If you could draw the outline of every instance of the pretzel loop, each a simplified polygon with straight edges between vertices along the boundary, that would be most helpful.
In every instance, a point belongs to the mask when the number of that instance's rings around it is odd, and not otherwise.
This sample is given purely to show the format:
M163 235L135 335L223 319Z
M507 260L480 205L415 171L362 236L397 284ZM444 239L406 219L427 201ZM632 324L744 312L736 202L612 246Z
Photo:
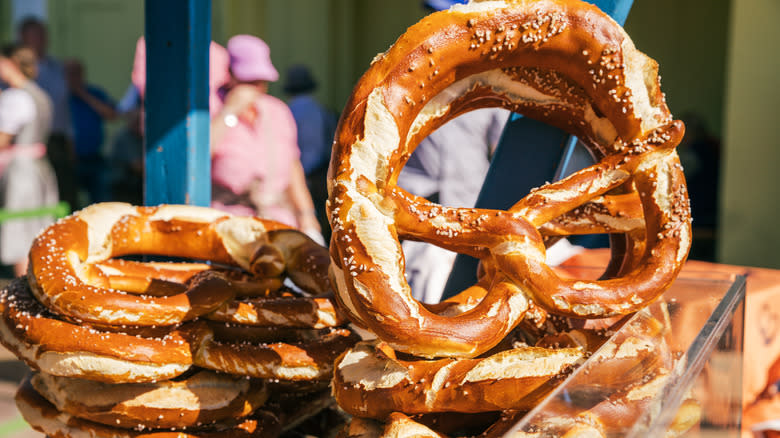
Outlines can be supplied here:
M309 291L323 293L330 287L326 277L327 252L302 233L277 222L251 217L235 217L213 209L191 206L136 207L120 203L103 203L93 205L57 222L36 238L30 252L29 278L32 291L44 305L69 318L98 324L146 326L178 324L212 312L237 295L249 295L279 286L273 279L255 287L230 274L218 273L201 264L186 265L158 264L146 268L139 264L107 262L114 257L143 254L182 257L235 267L254 274L261 273L277 276L286 271L296 284ZM161 286L156 293L145 293L151 283L149 272L160 269L169 280L186 282L183 287L170 281L156 281ZM135 278L123 279L115 274L134 271ZM129 291L115 289L126 286Z
M549 312L572 316L601 317L634 311L662 293L682 267L690 245L690 217L684 180L674 148L682 137L683 123L673 121L660 90L656 63L637 50L622 28L593 5L560 0L508 1L475 2L430 15L411 28L385 53L378 56L355 88L339 123L329 173L329 216L333 231L331 246L332 274L338 288L338 298L353 320L369 328L396 350L421 356L474 357L490 348L523 319L531 298ZM395 186L399 172L421 139L450 119L476 108L500 106L547 122L579 137L599 161L596 165L532 192L508 211L444 208L412 196ZM627 232L624 238L613 238L613 261L605 274L614 277L596 282L559 279L545 263L545 250L540 228L596 201L599 197L631 193L641 206L641 218L629 227L622 222L610 228L611 217L584 218L584 223ZM404 259L398 238L422 240L490 261L505 280L495 281L480 303L456 315L438 316L413 299L404 275Z

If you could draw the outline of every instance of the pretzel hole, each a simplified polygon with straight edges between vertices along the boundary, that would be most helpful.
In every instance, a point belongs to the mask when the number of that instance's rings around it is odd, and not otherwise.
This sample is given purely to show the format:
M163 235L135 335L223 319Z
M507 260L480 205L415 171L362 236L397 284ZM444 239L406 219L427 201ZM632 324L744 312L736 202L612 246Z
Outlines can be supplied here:
M321 332L309 329L275 326L249 326L234 324L208 324L213 331L215 340L219 342L246 342L255 344L272 343L283 343L306 342L313 341L321 336Z
M172 296L185 292L189 284L209 272L216 272L223 276L237 292L237 296L269 296L281 292L283 280L278 276L259 276L237 267L214 263L207 263L201 260L176 257L148 256L144 255L128 255L110 259L90 266L87 270L98 273L85 278L87 284L96 285L102 281L99 277L103 277L110 288L132 294L156 297Z

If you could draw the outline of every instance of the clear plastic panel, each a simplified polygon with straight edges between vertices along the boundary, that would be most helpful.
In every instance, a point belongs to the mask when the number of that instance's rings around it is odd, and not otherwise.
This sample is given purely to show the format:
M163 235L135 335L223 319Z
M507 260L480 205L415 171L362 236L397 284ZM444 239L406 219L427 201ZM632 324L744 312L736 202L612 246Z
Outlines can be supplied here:
M510 427L503 436L525 436L538 438L583 436L638 437L710 436L709 432L717 430L717 437L739 436L741 405L742 350L745 286L745 277L701 272L681 276L660 300L630 318L580 367L531 411Z

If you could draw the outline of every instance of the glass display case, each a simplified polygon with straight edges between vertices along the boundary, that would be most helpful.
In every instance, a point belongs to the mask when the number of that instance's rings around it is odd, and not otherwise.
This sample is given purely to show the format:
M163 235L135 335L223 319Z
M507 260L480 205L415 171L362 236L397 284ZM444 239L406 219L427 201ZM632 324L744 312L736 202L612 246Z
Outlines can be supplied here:
M676 436L695 437L703 436L736 437L740 434L745 280L744 276L698 272L681 276L659 301L628 318L591 357L532 410L507 427L504 436L560 437L589 436L652 437Z

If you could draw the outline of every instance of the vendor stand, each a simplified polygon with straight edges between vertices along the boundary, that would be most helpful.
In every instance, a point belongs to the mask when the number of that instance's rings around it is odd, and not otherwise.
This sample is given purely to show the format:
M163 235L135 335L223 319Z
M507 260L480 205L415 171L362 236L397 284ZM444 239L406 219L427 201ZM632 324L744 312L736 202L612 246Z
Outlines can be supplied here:
M146 171L145 204L150 205L169 203L208 205L210 200L208 106L208 47L210 39L210 0L178 0L174 3L146 1L146 36L148 57L146 114ZM741 389L734 387L741 362L745 282L742 276L709 274L700 271L682 277L666 296L676 309L669 318L669 329L687 328L683 337L676 339L689 359L681 362L663 393L669 396L654 401L653 409L630 429L630 436L661 436L691 388L714 398L702 401L703 416L709 424L736 434L740 423ZM529 415L519 419L515 430L535 431L540 427L533 422L544 416L544 407L557 402L577 404L571 397L579 388L599 384L589 379L587 362ZM509 163L522 161L512 154L522 153L520 148L499 148L485 187L513 187L495 182L517 171ZM540 133L544 142L563 140L569 152L575 142L530 121L517 118L509 125L503 144L511 141L513 129L530 130ZM487 194L499 195L504 199L517 199L517 193L484 189L479 205L503 208L499 200L486 200ZM610 2L598 5L624 19L631 2ZM723 381L711 376L725 370L730 380L723 392ZM629 328L642 322L643 315L637 314L623 326ZM521 195L541 183L518 188ZM722 410L716 414L707 414L709 409ZM172 15L184 20L169 20ZM557 163L560 156L550 157Z
M145 204L177 203L207 206L210 202L208 83L208 63L211 5L208 0L178 0L174 3L146 1L147 80L148 88L146 106L146 171ZM677 331L684 327L675 339L682 351L687 351L688 361L682 361L662 393L666 396L653 402L654 408L626 432L631 436L662 436L685 397L691 390L707 396L702 405L704 422L736 435L739 428L742 391L739 376L741 367L745 282L744 277L730 274L709 274L699 271L680 279L666 296L675 304L666 329ZM481 207L506 208L534 187L541 185L554 174L559 178L571 172L570 165L577 139L538 122L520 117L513 117L507 127L492 164L477 205ZM577 404L571 397L581 387L600 385L588 378L590 364L586 363L530 414L518 420L515 431L531 431L540 429L536 421L543 421L545 407L556 403ZM533 167L538 173L523 172L524 181L518 184L515 163L522 162L526 152L516 144L533 144L536 150L548 151L548 156L538 156ZM632 0L603 0L594 2L622 24L628 15ZM644 316L637 314L623 326L628 330L642 324ZM474 280L451 278L448 289L453 290ZM726 369L726 382L712 376ZM461 265L455 272L476 272ZM171 21L170 16L183 18Z

